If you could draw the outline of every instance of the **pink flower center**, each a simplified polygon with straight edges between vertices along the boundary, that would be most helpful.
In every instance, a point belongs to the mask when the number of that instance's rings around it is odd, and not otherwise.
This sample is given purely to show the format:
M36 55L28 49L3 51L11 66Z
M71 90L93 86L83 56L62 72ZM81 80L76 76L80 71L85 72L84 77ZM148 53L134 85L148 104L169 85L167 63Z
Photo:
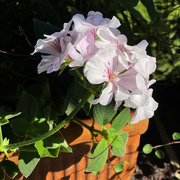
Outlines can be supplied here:
M116 79L116 75L117 74L113 73L109 75L109 80L111 83L114 79L115 77Z
M91 53L86 53L84 57L88 57L89 56L93 54Z

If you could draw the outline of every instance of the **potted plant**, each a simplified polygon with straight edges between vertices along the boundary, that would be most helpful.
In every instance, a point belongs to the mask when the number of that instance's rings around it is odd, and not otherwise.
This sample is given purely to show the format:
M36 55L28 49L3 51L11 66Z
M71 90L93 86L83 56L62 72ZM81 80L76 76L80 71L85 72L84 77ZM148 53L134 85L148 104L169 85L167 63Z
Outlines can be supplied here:
M42 59L38 66L38 74L45 72L48 74L58 73L56 84L57 86L56 91L61 92L55 99L60 99L59 103L49 104L43 101L43 93L39 101L33 96L27 92L23 92L17 105L16 112L10 114L4 109L2 109L0 124L2 128L9 123L13 130L18 137L12 141L3 136L2 130L0 133L0 148L2 160L0 166L0 173L2 178L4 169L10 177L16 177L18 170L27 178L32 179L37 168L35 168L42 157L39 167L43 166L43 161L47 160L44 171L49 170L49 165L54 163L48 157L56 158L54 161L63 172L70 167L74 158L76 163L74 172L64 175L72 178L77 177L78 173L82 177L91 177L95 175L102 177L103 172L108 171L111 176L105 178L116 178L116 173L121 172L124 167L124 172L129 171L128 175L121 177L126 179L130 178L134 170L137 156L132 156L127 159L129 153L136 151L139 144L140 135L145 132L148 126L148 119L153 116L158 104L152 97L152 90L150 87L156 80L149 80L149 76L155 71L156 65L156 59L146 54L147 41L143 40L138 44L133 46L127 45L127 38L117 29L120 25L119 21L115 16L110 19L106 18L99 12L90 11L86 19L82 14L77 14L67 23L65 23L63 29L50 35L44 35L45 39L39 39L32 54L40 53ZM10 151L18 155L18 167L11 161L6 159L11 156ZM35 23L44 27L49 28L51 32L55 27L44 23L35 19ZM85 161L88 159L87 165L80 167L79 162ZM64 169L59 167L62 162L67 164ZM115 162L111 162L115 157L123 157ZM81 154L81 158L77 160L74 154ZM63 177L59 175L52 175L57 179ZM86 152L80 152L85 147ZM73 151L77 152L72 155ZM86 151L90 148L90 152Z

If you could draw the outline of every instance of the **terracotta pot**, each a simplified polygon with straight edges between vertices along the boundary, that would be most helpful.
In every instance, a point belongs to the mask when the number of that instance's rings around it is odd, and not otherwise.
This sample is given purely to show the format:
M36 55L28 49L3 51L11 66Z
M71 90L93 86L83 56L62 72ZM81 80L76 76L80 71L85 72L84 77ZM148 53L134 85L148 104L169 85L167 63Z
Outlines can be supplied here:
M130 180L131 176L134 172L137 160L138 153L131 154L136 151L138 147L140 142L140 138L141 134L145 133L148 127L149 120L146 119L136 124L134 124L132 129L127 125L121 130L128 132L129 136L126 148L126 155L120 158L114 156L109 152L108 160L105 166L100 172L100 174L96 176L91 173L85 173L85 170L88 165L88 158L89 152L92 146L91 137L89 130L75 123L68 124L65 128L61 130L62 135L63 135L73 150L73 153L60 153L58 158L42 158L35 169L28 178L23 177L20 173L15 179L24 180L26 179L31 180L90 180L114 180L118 179L125 180ZM124 170L121 174L116 174L112 166L113 165L119 162L123 162L123 160L128 161L130 165L124 164ZM13 154L10 159L17 163L17 154ZM84 120L82 121L91 127L92 121L93 120ZM95 122L95 128L100 129L101 127ZM99 135L96 140L100 140L102 137ZM105 127L110 128L110 124ZM133 116L133 113L130 115Z

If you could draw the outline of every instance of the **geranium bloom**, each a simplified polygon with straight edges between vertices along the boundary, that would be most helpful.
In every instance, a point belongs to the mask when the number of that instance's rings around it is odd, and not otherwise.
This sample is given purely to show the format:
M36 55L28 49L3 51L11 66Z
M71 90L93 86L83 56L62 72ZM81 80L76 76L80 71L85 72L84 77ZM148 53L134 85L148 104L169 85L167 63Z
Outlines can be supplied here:
M71 67L82 66L89 58L91 56L97 51L97 48L95 48L95 43L94 36L89 32L87 32L82 38L79 43L78 42L74 48L74 45L71 45L69 49L69 56L67 58L70 56L70 61L73 61L68 65Z
M129 46L126 44L125 46L131 53L135 62L133 65L134 65L134 69L139 73L145 78L146 82L149 80L149 75L153 73L155 71L156 67L156 58L151 56L147 55L146 50L147 45L148 47L148 42L146 40L142 40L140 43L134 46Z
M68 48L70 47L71 37L67 36L66 36L68 32L72 21L71 21L68 23L64 24L64 28L61 32L57 32L51 35L43 35L47 38L43 39L39 39L36 44L34 52L32 54L39 52L47 54L48 55L42 55L42 59L39 65L38 66L38 73L40 73L46 71L48 72L46 73L51 73L51 72L59 70L60 67L63 61L67 55L68 53Z
M103 18L103 17L102 13L98 12L90 11L88 14L86 20L83 15L80 14L76 14L72 19L74 23L74 29L78 32L87 32L89 31L94 35L95 39L97 35L96 33L98 28L103 27L110 28L114 33L118 34L120 32L115 28L118 28L120 25L120 23L118 19L114 16L113 17L111 20L107 18Z
M137 88L137 89L132 92L129 98L130 99L125 100L125 102L124 106L129 107L136 109L135 114L131 121L132 124L136 123L141 120L148 118L150 118L154 115L154 111L157 109L158 105L158 103L152 98L152 94L153 90L148 88L150 87L149 86L153 84L155 81L156 80L151 80L146 86L144 78L139 74L136 76Z
M116 104L115 110L120 105L123 100L127 99L130 95L130 94L129 90L133 91L136 87L135 78L137 73L133 70L135 69L129 69L127 72L125 69L119 62L117 58L116 50L115 48L110 46L111 47L107 47L100 51L94 56L89 59L85 66L84 73L89 82L93 84L98 84L105 83L106 87L103 89L101 94L99 98L91 102L93 104L99 103L103 105L106 105L111 102L111 101L114 95L115 98Z
M125 69L129 69L131 64L134 60L132 54L125 46L127 43L127 38L126 36L121 34L117 36L114 35L108 28L104 29L103 28L99 28L97 31L97 34L100 39L96 42L97 47L101 48L99 47L113 46L117 47L118 60L119 60L122 65L123 65Z

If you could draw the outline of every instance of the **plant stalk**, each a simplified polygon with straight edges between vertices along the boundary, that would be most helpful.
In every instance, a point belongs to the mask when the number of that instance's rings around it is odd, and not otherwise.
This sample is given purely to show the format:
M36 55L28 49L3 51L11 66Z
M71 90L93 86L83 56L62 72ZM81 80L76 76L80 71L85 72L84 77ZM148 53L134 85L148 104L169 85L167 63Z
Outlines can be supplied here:
M39 137L29 140L17 143L11 144L4 146L4 149L7 150L15 149L23 146L27 146L35 143L38 141L45 139L52 135L61 129L65 124L71 120L84 105L87 101L90 96L91 96L91 92L87 92L84 97L76 107L70 114L69 116L65 118L62 122L53 129L44 134L39 136Z
M3 138L1 126L0 124L0 151L3 146Z
M74 117L74 121L75 121L79 124L86 128L87 129L91 132L95 132L102 135L103 137L104 135L105 134L101 131L96 129L95 130L93 126L89 126L76 117Z

